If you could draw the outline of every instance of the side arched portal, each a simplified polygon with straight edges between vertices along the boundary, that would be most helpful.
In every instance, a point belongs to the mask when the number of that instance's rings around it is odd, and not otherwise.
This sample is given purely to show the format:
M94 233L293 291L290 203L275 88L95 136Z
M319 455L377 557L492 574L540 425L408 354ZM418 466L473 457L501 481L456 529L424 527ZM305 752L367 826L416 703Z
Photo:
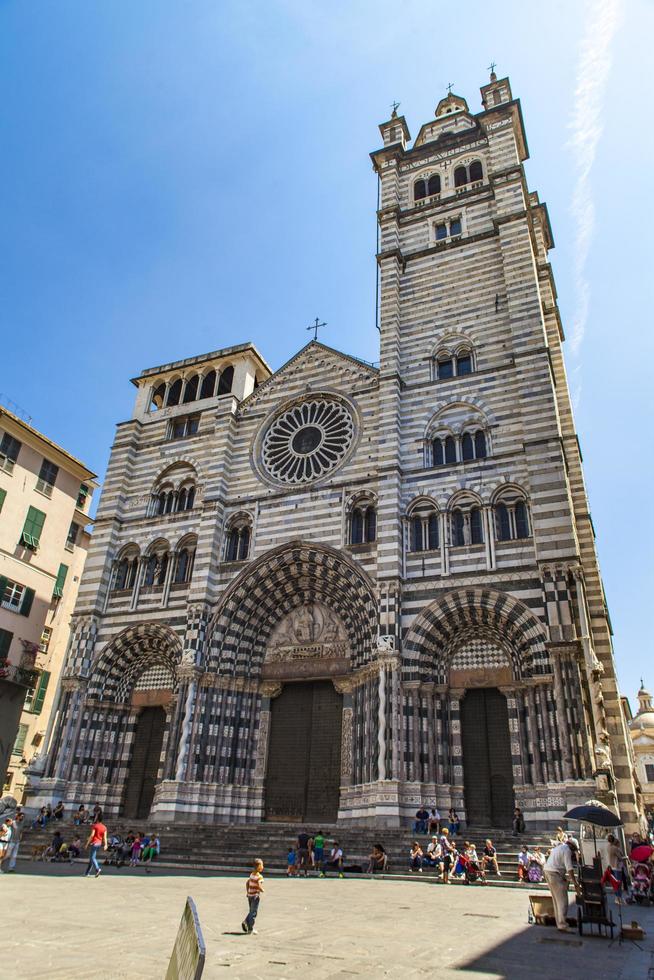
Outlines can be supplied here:
M509 825L514 802L523 805L548 787L584 773L583 746L570 726L570 718L579 716L577 707L569 701L574 679L563 674L573 667L550 650L543 625L527 606L510 594L488 588L465 588L446 593L417 615L404 641L402 661L405 707L409 722L405 750L409 779L448 784L449 800L475 825ZM438 733L436 746L420 734L425 727Z
M178 671L182 649L181 641L171 628L159 624L143 623L125 629L106 646L92 666L80 729L79 751L71 775L73 779L94 780L98 798L110 802L126 817L144 819L149 816L157 785L161 779L168 730L178 683Z

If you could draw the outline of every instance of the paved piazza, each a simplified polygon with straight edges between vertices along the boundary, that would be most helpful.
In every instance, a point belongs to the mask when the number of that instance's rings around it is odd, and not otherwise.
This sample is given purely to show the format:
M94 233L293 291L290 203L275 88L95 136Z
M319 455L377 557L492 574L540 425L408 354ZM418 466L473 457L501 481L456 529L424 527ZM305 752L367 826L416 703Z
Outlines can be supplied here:
M654 909L627 910L628 919L638 918L648 931L641 951L631 944L609 946L609 940L558 934L554 929L527 925L527 892L510 889L434 885L421 882L325 879L293 880L268 878L258 920L259 935L245 936L239 928L246 909L243 878L177 874L160 868L151 873L108 870L99 880L81 878L79 868L46 867L19 860L17 875L1 877L3 932L0 977L107 979L163 978L186 896L191 894L197 905L208 952L204 978L280 978L391 977L558 978L601 978L643 980L654 973Z

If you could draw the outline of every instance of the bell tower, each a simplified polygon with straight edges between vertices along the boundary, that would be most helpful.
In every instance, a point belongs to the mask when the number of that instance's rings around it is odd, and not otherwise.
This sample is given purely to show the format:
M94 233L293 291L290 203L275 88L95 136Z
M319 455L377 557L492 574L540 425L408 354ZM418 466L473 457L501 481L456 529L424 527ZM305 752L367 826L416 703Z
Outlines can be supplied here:
M488 589L513 598L531 612L547 648L537 672L544 685L528 692L513 661L513 684L500 686L528 744L549 726L548 703L556 706L558 722L547 743L524 750L512 744L515 797L527 812L537 811L545 791L558 802L547 819L553 819L574 796L550 786L577 778L610 805L618 806L626 822L636 821L635 794L616 679L610 631L562 355L563 333L548 253L554 244L546 206L528 186L524 165L529 155L521 108L507 78L498 78L492 65L489 83L481 87L481 111L475 113L451 85L411 144L406 119L395 114L379 127L384 145L370 155L379 181L379 236L380 326L378 576L401 595L400 642L416 646L414 663L403 653L403 680L416 690L449 672L448 662L419 664L423 640L412 631L426 605L459 590L474 604L473 589ZM449 700L447 724L458 718L466 682L477 684L485 659L466 655L457 674L457 697ZM451 800L463 799L463 768L460 758L450 763ZM461 641L467 651L482 650L481 635L468 632ZM408 714L422 717L422 695L409 694ZM577 698L580 715L573 721L567 711ZM516 655L506 637L495 637L509 654Z

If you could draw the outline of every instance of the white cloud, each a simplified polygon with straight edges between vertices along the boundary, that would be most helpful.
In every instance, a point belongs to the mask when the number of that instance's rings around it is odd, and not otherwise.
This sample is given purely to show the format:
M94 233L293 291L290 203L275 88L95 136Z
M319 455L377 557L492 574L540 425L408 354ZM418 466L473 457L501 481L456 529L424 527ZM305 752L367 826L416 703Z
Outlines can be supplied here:
M581 39L576 77L573 109L570 127L572 133L570 144L573 152L576 178L572 201L572 212L576 224L574 270L576 305L571 334L571 349L577 354L584 336L590 301L590 287L586 274L586 265L594 230L595 212L590 181L590 175L603 129L604 99L611 68L611 55L612 43L618 29L621 15L621 0L587 0L584 10L585 31Z

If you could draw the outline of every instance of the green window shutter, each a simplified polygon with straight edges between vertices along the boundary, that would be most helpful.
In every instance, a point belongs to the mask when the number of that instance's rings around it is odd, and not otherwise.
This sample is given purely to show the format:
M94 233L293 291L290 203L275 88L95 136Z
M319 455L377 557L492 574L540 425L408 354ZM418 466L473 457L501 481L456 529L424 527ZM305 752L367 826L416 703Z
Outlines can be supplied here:
M28 512L24 525L21 537L21 541L29 547L38 549L42 532L46 517L46 514L34 507L30 506Z
M50 677L50 672L46 671L43 671L40 676L39 681L32 699L31 708L31 712L35 714L40 714L42 710L45 697Z
M1 513L3 507L6 496L6 490L4 489L0 489L0 511Z
M32 608L32 606L35 594L34 590L26 587L19 611L22 616L28 617Z
M15 742L12 751L12 755L22 756L28 730L28 725L24 723L21 723L18 728Z
M9 654L10 645L13 638L13 633L7 630L0 629L0 660L3 660L7 658Z
M68 565L61 563L59 567L58 573L53 593L53 597L61 597L63 594L63 590L68 570Z
M7 586L8 580L5 576L0 576L0 603L4 598L4 594Z

